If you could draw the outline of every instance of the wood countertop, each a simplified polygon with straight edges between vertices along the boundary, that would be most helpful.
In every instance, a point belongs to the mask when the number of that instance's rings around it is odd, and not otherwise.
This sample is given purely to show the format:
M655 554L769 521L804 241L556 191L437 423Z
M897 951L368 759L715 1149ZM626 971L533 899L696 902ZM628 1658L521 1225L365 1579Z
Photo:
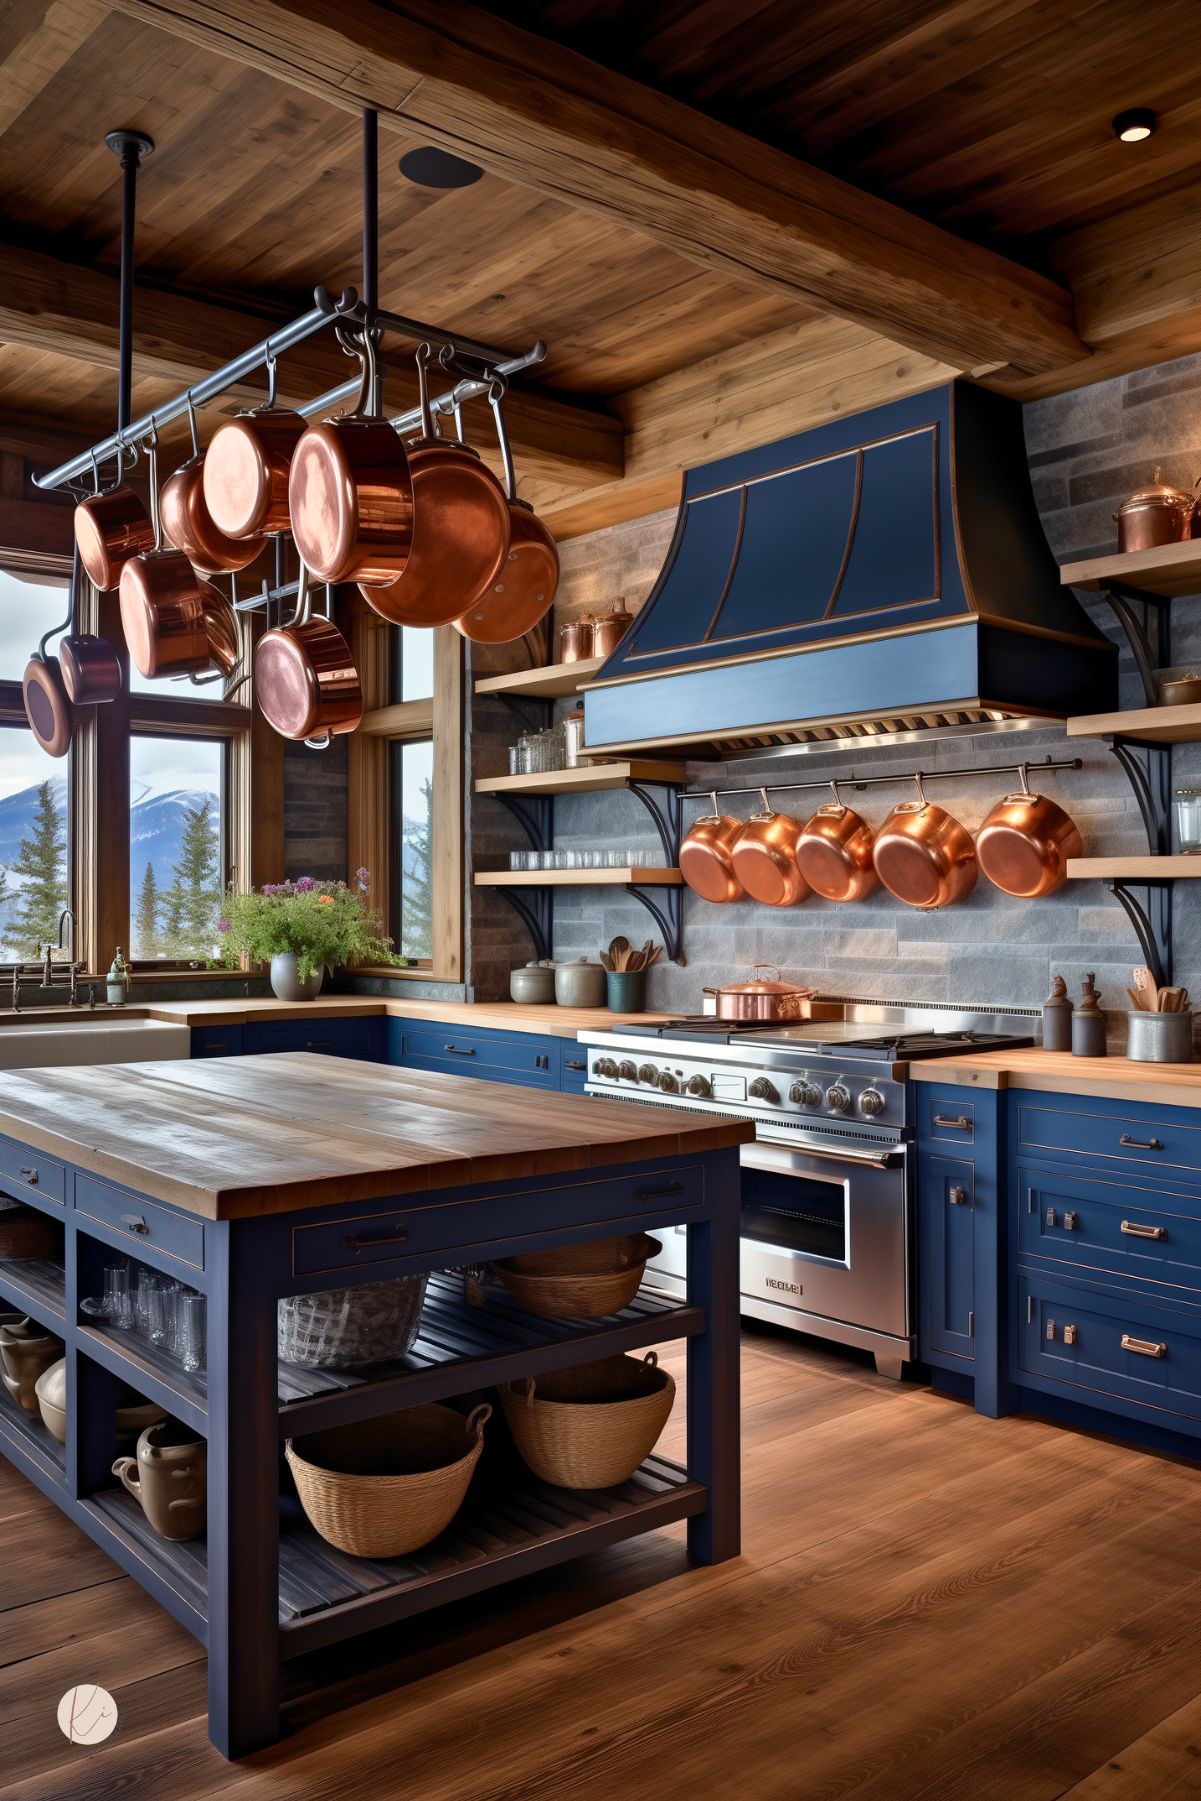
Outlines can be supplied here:
M1048 1052L1037 1046L1020 1049L986 1052L912 1063L909 1070L915 1080L996 1090L1006 1088L1124 1099L1187 1107L1201 1107L1201 1062L1172 1064L1137 1062L1116 1055L1100 1059L1077 1058L1068 1053Z
M59 1068L7 1073L0 1094L0 1132L81 1168L212 1220L246 1217L335 1203L596 1169L726 1148L753 1138L753 1124L542 1091L524 1096L509 1085L300 1053L203 1060Z
M677 1017L679 1013L611 1013L605 1008L578 1008L498 1002L472 1002L330 994L306 1003L283 1003L272 998L132 1003L124 1012L194 1026L229 1026L255 1022L285 1021L318 1013L326 1016L411 1018L455 1025L462 1029L501 1030L575 1039L581 1030L620 1027L637 1021L655 1023ZM22 1020L34 1017L32 1010L21 1015Z

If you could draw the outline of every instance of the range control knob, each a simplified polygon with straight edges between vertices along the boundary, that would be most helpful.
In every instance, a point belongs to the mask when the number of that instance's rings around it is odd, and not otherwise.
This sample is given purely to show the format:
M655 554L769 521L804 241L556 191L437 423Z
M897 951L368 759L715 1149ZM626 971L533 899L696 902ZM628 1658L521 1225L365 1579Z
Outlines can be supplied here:
M654 1085L658 1080L659 1073L656 1066L648 1062L640 1065L637 1070L637 1078L639 1082Z
M694 1075L687 1081L687 1092L691 1095L703 1098L709 1098L712 1094L712 1084L708 1077L700 1075Z
M835 1112L841 1113L847 1111L851 1104L851 1095L845 1084L839 1081L826 1090L825 1101L828 1108Z
M873 1117L878 1115L884 1111L886 1103L883 1094L877 1089L870 1087L862 1091L858 1099L858 1110L866 1116Z
M634 1081L638 1078L637 1066L630 1059L624 1059L618 1065L617 1074L620 1079Z
M775 1103L779 1101L779 1092L773 1083L765 1077L758 1077L751 1082L748 1091L749 1098Z
M793 1083L789 1092L789 1098L792 1103L810 1107L820 1106L823 1098L821 1088L806 1078Z
M600 1077L610 1079L616 1077L618 1072L616 1063L611 1057L600 1057L594 1067L594 1074Z
M661 1091L667 1093L678 1092L679 1084L676 1076L670 1070L663 1070L658 1077L658 1086Z

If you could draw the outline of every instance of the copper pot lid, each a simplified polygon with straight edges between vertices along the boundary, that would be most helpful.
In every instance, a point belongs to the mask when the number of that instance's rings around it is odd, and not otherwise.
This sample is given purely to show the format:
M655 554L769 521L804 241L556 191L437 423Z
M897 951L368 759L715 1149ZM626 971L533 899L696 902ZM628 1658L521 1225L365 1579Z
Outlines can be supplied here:
M1177 510L1183 508L1191 510L1194 504L1193 495L1161 481L1161 468L1156 466L1153 482L1133 492L1123 501L1114 517L1120 518L1130 513L1161 507Z
M737 982L724 983L712 991L717 995L769 995L811 998L818 992L815 987L783 981L778 967L765 964L754 964L751 979ZM775 980L762 979L757 972L761 970L772 970Z

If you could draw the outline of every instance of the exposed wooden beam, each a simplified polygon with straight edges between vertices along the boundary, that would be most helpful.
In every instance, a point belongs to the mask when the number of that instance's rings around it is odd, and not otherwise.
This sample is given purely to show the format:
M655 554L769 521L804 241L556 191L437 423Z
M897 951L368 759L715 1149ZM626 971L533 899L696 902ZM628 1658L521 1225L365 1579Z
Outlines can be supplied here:
M102 271L65 262L36 251L0 243L0 341L52 351L104 369L117 367L117 279ZM135 370L140 377L157 377L183 386L216 369L292 315L284 309L244 308L141 283L135 301ZM538 390L518 378L505 411L523 474L535 480L571 487L619 478L622 472L621 425L611 414ZM347 379L348 363L327 333L287 351L279 362L281 399L296 401L313 397ZM397 357L388 382L389 410L403 410L416 396L408 367ZM262 376L229 392L235 400L260 401L266 393Z
M345 108L376 107L384 123L448 147L511 181L642 231L697 264L869 326L887 337L965 371L1007 362L1022 373L1038 373L1085 356L1067 292L1056 284L570 51L454 0L166 0L108 0L117 10L244 62Z

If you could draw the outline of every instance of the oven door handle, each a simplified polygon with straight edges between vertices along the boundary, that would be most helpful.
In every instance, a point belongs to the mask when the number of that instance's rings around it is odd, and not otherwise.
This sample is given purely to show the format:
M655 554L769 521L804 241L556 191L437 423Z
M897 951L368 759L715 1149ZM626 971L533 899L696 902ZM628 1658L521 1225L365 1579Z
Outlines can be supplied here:
M762 1138L753 1145L744 1145L741 1154L742 1166L769 1171L781 1167L775 1159L756 1160L755 1151L759 1145L768 1150L778 1149L793 1155L803 1155L827 1161L883 1170L891 1166L903 1147L887 1146L862 1150L844 1146L832 1146Z

